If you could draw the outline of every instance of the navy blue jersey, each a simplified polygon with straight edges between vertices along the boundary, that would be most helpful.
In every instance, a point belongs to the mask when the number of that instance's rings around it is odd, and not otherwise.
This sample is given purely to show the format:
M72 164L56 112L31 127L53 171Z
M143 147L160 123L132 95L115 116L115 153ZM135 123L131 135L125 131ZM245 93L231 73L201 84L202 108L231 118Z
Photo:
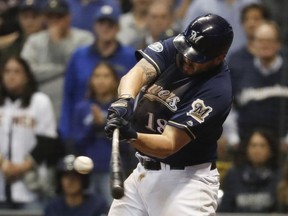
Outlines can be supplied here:
M155 82L143 88L139 95L138 103L134 113L133 124L137 132L156 134L161 134L166 124L185 130L193 140L176 153L164 159L155 159L168 164L176 166L185 166L209 162L216 160L217 141L221 135L222 131L222 125L226 118L230 110L232 101L232 91L229 70L225 62L213 70L205 72L195 76L187 76L176 66L176 57L177 51L173 44L173 38L161 42L157 42L149 46L143 51L138 51L137 56L143 57L154 66L158 73L158 76Z

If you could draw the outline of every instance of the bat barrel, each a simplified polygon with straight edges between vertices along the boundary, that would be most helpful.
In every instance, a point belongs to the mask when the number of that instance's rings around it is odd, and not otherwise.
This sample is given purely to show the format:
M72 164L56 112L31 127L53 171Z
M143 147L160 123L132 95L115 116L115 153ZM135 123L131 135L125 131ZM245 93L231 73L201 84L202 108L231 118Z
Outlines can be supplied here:
M120 129L116 128L113 133L112 145L111 162L111 193L113 198L118 199L122 198L124 194L123 177L122 167L120 155L119 150L119 130Z

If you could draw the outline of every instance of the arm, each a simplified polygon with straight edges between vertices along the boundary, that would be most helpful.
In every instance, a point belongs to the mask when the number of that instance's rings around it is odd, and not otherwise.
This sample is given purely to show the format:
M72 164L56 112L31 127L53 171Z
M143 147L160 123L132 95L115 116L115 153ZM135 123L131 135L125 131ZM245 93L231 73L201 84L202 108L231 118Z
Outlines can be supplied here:
M137 133L137 137L135 141L131 143L132 146L142 152L155 157L164 158L176 152L189 142L191 139L185 131L171 126L166 125L164 132L160 135L155 134L151 134ZM154 67L145 59L141 59L121 80L118 90L119 97L128 95L134 99L142 87L152 82L157 77L157 73ZM113 122L112 124L116 123L112 127L117 127L117 122ZM128 128L124 128L127 130L130 132ZM126 131L122 131L124 135ZM121 134L121 128L120 131Z
M156 78L157 74L157 73L155 69L148 61L143 58L124 76L123 76L121 80L119 85L118 92L119 97L126 95L130 95L133 98L135 98L143 86L144 86L150 83Z
M5 177L7 181L13 182L14 181L20 178L27 172L32 169L35 165L33 158L29 157L28 157L21 163L14 163L8 160L4 160L1 164L0 169Z
M183 147L189 142L191 141L191 138L185 131L172 126L166 125L166 126L162 134L151 134L137 133L137 138L133 143L132 141L132 146L142 152L148 155L160 158L164 158L169 156L173 154L179 150Z

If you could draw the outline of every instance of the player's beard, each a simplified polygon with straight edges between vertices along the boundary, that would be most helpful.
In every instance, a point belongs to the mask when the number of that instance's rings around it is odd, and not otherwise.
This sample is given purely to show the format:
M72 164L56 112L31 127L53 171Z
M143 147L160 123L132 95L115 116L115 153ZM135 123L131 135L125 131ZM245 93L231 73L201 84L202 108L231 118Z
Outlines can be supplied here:
M176 63L180 71L184 74L191 77L200 76L198 75L209 73L209 71L217 66L214 62L207 62L202 64L198 63L189 62L185 62L184 56L180 54L177 54L176 57Z
M187 65L184 61L184 56L181 54L177 54L176 57L176 64L180 71L184 74L189 76L193 76L198 74L199 73L197 70L196 72L193 66L192 68Z

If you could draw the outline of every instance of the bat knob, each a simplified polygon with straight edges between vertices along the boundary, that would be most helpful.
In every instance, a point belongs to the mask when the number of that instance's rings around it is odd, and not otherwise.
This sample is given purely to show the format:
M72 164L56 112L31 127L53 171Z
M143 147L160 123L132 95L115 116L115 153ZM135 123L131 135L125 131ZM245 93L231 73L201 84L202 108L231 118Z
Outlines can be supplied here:
M124 195L124 188L119 185L120 186L114 186L112 189L112 197L116 199L121 199Z

